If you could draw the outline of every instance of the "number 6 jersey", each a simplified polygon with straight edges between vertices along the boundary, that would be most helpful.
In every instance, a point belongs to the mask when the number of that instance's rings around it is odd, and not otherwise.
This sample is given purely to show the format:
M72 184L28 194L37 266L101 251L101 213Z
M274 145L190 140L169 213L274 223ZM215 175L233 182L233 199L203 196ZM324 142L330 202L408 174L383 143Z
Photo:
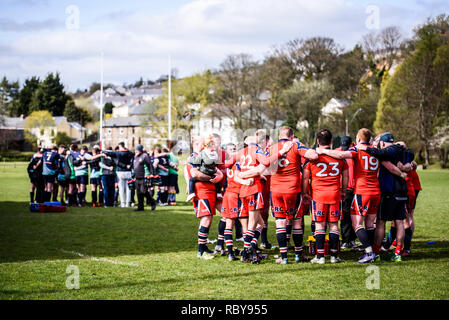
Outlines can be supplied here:
M339 160L326 155L319 155L317 160L308 162L304 169L310 171L312 194L312 198L314 201L326 204L336 204L341 200L340 185L341 175L343 171L348 170L347 164L345 160Z
M272 175L270 189L272 192L287 193L297 193L301 192L301 156L303 158L308 149L299 143L294 143L290 150L281 157L275 162L276 167L274 172ZM277 155L283 147L285 143L289 141L288 139L280 139L278 143L269 148L269 156Z

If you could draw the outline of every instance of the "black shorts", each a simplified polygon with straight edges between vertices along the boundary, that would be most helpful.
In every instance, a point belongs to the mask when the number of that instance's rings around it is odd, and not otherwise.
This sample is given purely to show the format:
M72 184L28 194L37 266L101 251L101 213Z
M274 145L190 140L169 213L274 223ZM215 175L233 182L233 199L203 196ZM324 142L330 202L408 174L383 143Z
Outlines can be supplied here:
M44 183L46 184L50 183L55 184L57 180L56 179L56 175L43 175Z
M68 185L68 181L66 180L58 180L58 182L59 186L64 187L66 187Z
M169 186L169 175L165 176L161 176L161 183L162 181L161 186L165 187L168 186Z
M176 174L169 174L169 180L168 185L171 187L175 187L176 190L180 189L178 187L178 175Z
M395 196L391 195L382 195L378 213L377 218L384 221L403 220L405 219L406 206L407 198L405 197L399 198Z
M74 185L76 184L76 179L69 179L66 181L69 186L71 184Z
M101 183L101 179L99 178L90 178L90 184L93 185L91 184L100 185Z
M82 184L87 185L88 183L88 177L87 175L84 175L80 176L76 176L76 184Z

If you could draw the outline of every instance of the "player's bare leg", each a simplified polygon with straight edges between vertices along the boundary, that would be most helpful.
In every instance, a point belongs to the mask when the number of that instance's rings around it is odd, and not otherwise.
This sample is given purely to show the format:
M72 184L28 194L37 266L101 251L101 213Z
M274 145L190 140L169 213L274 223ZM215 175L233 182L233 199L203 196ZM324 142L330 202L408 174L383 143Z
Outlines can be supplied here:
M379 259L378 255L380 251L382 242L383 238L384 240L385 233L386 221L380 219L376 219L376 224L375 235L374 239L373 250L376 255L376 260Z

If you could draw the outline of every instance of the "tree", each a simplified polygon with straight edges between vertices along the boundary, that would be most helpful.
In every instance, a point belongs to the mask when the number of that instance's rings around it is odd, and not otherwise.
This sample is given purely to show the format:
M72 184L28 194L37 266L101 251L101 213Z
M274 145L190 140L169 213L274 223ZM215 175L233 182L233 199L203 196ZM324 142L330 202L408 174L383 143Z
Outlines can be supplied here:
M73 99L69 98L66 104L65 110L64 111L64 115L67 119L67 121L71 122L75 122L79 123L83 126L88 122L92 121L92 118L88 111L84 109L77 107Z
M113 102L109 102L105 103L105 104L103 108L105 114L112 114L114 106L112 103Z
M59 73L54 74L50 72L47 77L41 82L38 89L34 93L31 101L30 110L33 111L43 110L47 110L54 116L62 116L68 99L68 95L64 92L64 87L60 80Z
M376 132L391 131L399 138L409 141L408 145L419 149L419 155L423 156L426 165L430 164L431 148L439 128L448 128L449 116L449 15L440 15L415 29L415 49L397 69L393 77L388 77L382 86L381 97L379 103L375 126Z
M237 129L245 130L251 128L248 119L247 109L245 105L245 97L248 93L248 82L251 70L254 67L255 63L249 55L245 54L239 54L237 55L231 55L227 56L220 66L220 69L217 75L217 84L215 87L215 102L217 103L220 113L232 119L235 127Z
M342 99L352 100L359 91L360 87L360 80L368 68L367 62L364 60L362 48L359 46L355 46L353 50L342 54L337 57L337 62L333 72L329 74L329 80L335 89L336 97Z
M18 98L15 103L13 112L11 112L11 116L18 116L22 115L27 116L30 111L30 106L34 92L39 88L40 82L39 78L34 76L25 80L23 88L19 91Z
M59 146L59 145L63 144L67 146L69 146L72 142L72 138L71 138L64 132L57 132L55 139L55 144Z
M272 128L275 129L277 121L285 119L286 114L283 105L282 95L283 91L292 85L295 76L294 69L286 54L280 50L275 50L272 54L266 57L262 65L263 71L263 75L265 82L265 88L269 93L269 98L264 106L264 112L267 118L272 120Z
M0 82L0 117L3 117L5 114L10 113L13 108L14 102L17 98L19 90L19 85L18 81L12 82L8 81L5 75Z
M341 51L341 48L336 44L332 38L324 37L313 37L305 40L296 39L288 42L286 46L285 51L290 62L294 67L296 79L315 79L320 80L325 78L333 71L336 66L337 57Z
M322 107L332 96L333 92L333 88L327 80L310 80L308 81L297 81L288 89L283 92L283 99L287 114L287 124L295 128L299 129L298 122L305 121L306 125L304 129L304 140L306 144L313 144L315 134L318 129L318 125L321 114Z
M35 144L36 140L35 136L32 132L33 129L37 129L43 132L47 128L56 126L52 116L48 110L44 110L42 111L34 111L26 118L25 123L25 139L32 144Z

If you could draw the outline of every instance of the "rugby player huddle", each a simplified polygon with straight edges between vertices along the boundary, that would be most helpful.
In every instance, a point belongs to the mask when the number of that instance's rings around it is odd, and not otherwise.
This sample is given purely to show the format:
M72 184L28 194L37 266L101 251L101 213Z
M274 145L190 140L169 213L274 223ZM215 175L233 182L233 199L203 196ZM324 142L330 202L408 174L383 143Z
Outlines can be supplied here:
M185 176L188 186L188 200L192 199L196 216L200 219L198 234L198 258L209 260L220 254L227 257L229 261L238 260L236 256L241 254L241 262L259 263L265 256L261 251L272 247L267 238L267 225L269 207L275 220L276 234L280 255L275 263L288 264L288 249L294 249L295 262L325 263L325 243L330 255L330 263L339 263L340 235L338 223L343 218L342 201L350 204L345 222L351 221L353 229L363 248L358 248L365 253L358 259L359 264L380 260L380 253L388 252L392 244L396 246L391 260L397 262L410 253L411 240L414 228L413 212L417 195L420 189L413 152L402 142L395 143L391 133L384 133L374 138L368 129L359 129L355 143L346 150L332 150L332 134L327 128L316 133L316 149L309 149L298 141L290 127L281 127L279 134L279 141L275 144L263 130L257 130L253 136L246 137L242 149L237 151L234 144L226 144L226 150L221 149L220 137L214 134L206 139L197 137L193 143L193 152L185 168ZM311 259L303 252L304 216L312 213L312 228L315 258ZM222 217L218 227L218 241L214 252L207 247L209 230L216 210L220 211ZM237 221L242 225L244 248L242 252L234 248L233 231ZM386 221L392 221L388 239L384 240ZM295 246L290 247L291 237Z
M65 145L53 146L49 149L40 151L34 155L28 166L28 172L31 184L30 195L30 201L41 203L57 200L59 195L61 205L76 206L86 206L86 200L87 184L91 184L91 198L93 207L110 207L117 206L120 198L120 207L134 207L134 197L137 190L138 207L135 211L144 211L144 198L154 211L157 202L153 199L156 185L158 189L157 200L160 205L176 205L176 193L179 193L177 182L178 159L166 149L157 148L146 153L142 145L137 145L135 154L127 149L122 141L115 149L101 150L99 146L94 146L91 153L85 145L80 150L76 144L72 144L68 150ZM90 182L89 179L89 167L90 169Z

